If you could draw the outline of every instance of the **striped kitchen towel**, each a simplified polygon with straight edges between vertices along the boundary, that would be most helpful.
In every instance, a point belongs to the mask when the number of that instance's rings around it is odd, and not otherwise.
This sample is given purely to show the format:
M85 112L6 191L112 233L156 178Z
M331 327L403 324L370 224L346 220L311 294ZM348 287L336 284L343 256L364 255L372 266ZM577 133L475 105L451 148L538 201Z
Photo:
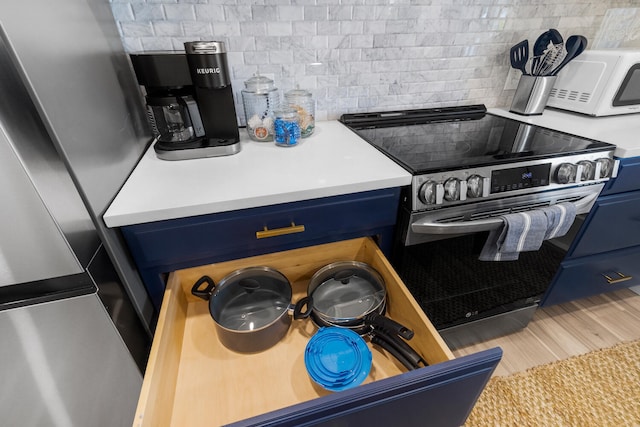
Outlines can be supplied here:
M576 207L573 203L565 202L549 206L541 209L547 217L548 222L547 231L545 235L545 239L550 239L563 236L568 232L576 217Z
M540 248L545 238L548 228L548 222L547 215L541 210L532 210L525 212L521 212L503 215L501 217L504 223L503 226L491 231L479 256L479 260L484 261L502 261L517 260L521 251L534 251Z

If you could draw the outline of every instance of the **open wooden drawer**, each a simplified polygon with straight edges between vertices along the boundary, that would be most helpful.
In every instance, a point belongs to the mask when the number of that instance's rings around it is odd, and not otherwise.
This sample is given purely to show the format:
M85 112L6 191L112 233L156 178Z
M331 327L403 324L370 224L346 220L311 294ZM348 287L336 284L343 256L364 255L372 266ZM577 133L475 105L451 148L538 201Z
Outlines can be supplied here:
M375 243L369 238L356 239L281 252L176 271L170 275L161 310L134 422L134 426L213 426L229 424L240 425L360 425L368 422L374 425L459 425L463 423L501 357L501 349L494 349L456 359L411 295ZM323 266L339 260L357 260L367 263L380 272L386 282L388 303L387 315L414 330L416 334L410 343L431 366L408 372L394 358L369 343L373 356L372 372L362 386L336 393L331 393L314 384L307 374L304 363L304 350L309 338L318 330L310 320L294 320L286 336L273 348L254 354L241 354L228 350L219 341L206 302L190 295L192 285L204 274L218 281L234 270L251 266L266 265L281 271L292 283L295 301L304 296L311 275Z

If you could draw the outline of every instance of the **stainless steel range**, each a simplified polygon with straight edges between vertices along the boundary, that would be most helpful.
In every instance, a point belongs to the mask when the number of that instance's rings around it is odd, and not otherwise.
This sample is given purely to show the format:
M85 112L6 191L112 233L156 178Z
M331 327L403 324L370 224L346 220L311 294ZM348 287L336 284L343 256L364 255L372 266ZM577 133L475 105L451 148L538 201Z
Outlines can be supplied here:
M340 121L414 175L411 186L404 189L392 259L395 268L449 345L454 348L508 333L526 326L557 271L561 261L606 181L616 174L617 163L613 159L614 146L488 114L483 104L460 107L353 114L343 115ZM480 261L479 255L491 231L504 227L506 214L543 209L561 203L572 203L577 214L569 231L564 236L546 240L538 250L520 253L515 261Z

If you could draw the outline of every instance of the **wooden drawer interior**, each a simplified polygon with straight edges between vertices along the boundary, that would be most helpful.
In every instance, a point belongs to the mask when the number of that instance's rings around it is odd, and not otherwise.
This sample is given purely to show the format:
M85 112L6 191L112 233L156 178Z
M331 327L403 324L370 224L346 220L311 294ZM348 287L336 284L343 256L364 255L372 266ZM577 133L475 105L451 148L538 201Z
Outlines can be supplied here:
M454 359L453 355L429 320L420 308L375 243L369 238L361 238L186 269L171 273L163 302L134 422L135 426L175 426L222 425L332 394L313 383L306 373L304 362L304 350L309 338L318 330L310 320L294 320L286 336L275 346L259 353L243 354L233 352L221 345L208 310L208 303L191 295L191 287L202 275L207 274L217 282L232 271L249 266L266 265L281 271L291 281L294 292L293 303L305 295L307 285L313 273L323 266L339 260L357 260L367 263L380 272L387 286L388 308L387 315L413 329L416 333L410 343L430 365ZM373 365L366 383L402 374L406 371L394 358L368 343L373 353Z

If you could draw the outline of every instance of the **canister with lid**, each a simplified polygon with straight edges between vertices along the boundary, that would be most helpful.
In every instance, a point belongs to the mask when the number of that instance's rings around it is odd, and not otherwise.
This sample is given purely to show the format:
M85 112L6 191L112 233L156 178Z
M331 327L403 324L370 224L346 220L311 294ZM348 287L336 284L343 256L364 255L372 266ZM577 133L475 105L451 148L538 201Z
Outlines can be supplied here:
M280 100L278 91L272 80L265 76L256 75L244 82L245 88L241 91L242 95L245 114L247 131L251 139L257 141L274 141L274 110L279 108Z
M285 93L285 104L297 111L298 115L301 134L302 138L310 136L313 132L315 127L315 101L312 96L311 92L300 88L292 90Z
M275 129L275 143L279 146L293 146L297 145L301 136L298 113L294 110L289 108L283 108L275 112L274 131Z

